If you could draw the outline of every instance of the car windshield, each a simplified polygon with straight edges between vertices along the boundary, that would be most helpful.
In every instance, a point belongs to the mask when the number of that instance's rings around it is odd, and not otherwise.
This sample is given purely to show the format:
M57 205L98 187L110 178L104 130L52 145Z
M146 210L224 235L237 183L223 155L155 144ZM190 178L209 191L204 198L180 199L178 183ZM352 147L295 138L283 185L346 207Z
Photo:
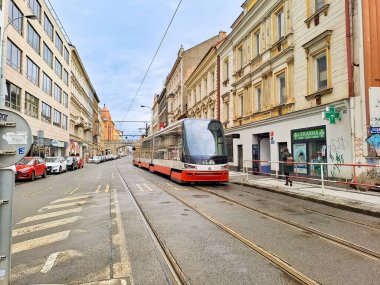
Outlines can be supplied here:
M17 163L17 165L33 165L34 163L34 158L23 158L22 160Z
M45 157L45 162L55 163L59 163L60 161L58 157L47 157L46 159Z
M69 162L72 162L73 161L73 157L68 157L65 159Z

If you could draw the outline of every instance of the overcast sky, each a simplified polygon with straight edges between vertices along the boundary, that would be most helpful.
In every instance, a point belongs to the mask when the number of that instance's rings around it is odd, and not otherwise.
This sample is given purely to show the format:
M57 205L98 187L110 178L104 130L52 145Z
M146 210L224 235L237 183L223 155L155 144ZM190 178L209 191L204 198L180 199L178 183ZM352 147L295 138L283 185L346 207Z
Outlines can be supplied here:
M223 31L230 32L230 27L241 12L243 0L183 0L172 24L147 77L128 115L127 111L169 23L180 0L61 0L50 0L72 43L76 46L88 74L100 100L101 107L105 103L111 113L113 120L151 120L151 112L146 108L140 108L140 105L152 106L154 94L161 93L164 81L176 59L177 53L181 45L187 49ZM144 126L136 124L120 124L116 126L127 134L138 134L137 128Z

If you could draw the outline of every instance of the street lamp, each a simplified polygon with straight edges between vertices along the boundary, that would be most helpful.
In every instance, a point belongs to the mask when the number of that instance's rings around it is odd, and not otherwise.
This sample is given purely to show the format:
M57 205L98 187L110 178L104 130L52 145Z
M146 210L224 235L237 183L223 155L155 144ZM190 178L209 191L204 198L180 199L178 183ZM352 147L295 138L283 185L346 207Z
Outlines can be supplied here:
M142 108L146 107L144 108L148 108L153 111L153 109L151 107L143 105L139 106Z
M1 38L2 36L1 45L1 57L0 76L0 109L4 108L5 106L5 95L4 88L5 84L4 69L4 45L5 41L4 38L6 29L7 31L8 26L14 22L19 19L25 18L33 20L39 19L34 15L26 15L24 16L18 17L9 22L8 23L3 30L2 33Z

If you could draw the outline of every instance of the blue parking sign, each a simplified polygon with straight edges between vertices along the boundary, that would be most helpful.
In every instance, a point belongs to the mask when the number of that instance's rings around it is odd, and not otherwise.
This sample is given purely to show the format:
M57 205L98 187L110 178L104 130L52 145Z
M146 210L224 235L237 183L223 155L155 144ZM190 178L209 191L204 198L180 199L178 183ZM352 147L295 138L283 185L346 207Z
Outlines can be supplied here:
M18 154L21 154L19 155L24 154L25 154L25 147L19 147L18 150Z

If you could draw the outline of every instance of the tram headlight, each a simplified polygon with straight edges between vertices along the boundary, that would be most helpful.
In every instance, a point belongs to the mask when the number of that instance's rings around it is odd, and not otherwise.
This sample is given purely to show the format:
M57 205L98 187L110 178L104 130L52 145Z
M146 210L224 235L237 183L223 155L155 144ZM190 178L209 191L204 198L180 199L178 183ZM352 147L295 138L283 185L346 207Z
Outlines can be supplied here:
M197 169L197 166L195 165L188 164L184 164L184 167L188 169Z
M227 163L226 165L222 165L222 169L228 169L229 167L229 165Z

